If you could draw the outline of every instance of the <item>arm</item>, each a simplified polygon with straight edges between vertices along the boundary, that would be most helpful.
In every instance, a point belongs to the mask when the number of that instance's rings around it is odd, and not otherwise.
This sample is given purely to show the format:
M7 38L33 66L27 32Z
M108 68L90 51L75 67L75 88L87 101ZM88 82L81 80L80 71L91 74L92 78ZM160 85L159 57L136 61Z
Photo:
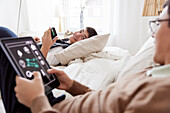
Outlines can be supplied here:
M44 32L44 34L42 38L42 44L41 51L45 58L47 57L48 51L49 51L51 46L55 43L58 38L59 37L55 37L53 40L51 37L51 28L48 29L48 30Z
M47 48L43 46L42 45L41 49L40 49L44 57L47 58L47 55L50 48Z
M81 95L91 91L91 89L73 80L69 78L65 72L58 70L57 70L53 68L54 69L49 69L48 72L49 74L53 74L54 73L57 77L60 82L60 87L59 85L58 89L65 90L69 93L74 96L79 95Z
M38 113L40 111L45 111L50 109L51 113L54 113L52 112L53 110L50 104L49 103L44 91L44 88L41 76L42 75L38 72L34 72L33 75L34 75L34 79L33 80L29 80L18 76L16 76L16 86L14 90L15 90L16 94L16 96L19 102L30 108L33 113ZM38 100L38 103L35 102ZM33 105L35 104L35 106L31 106ZM56 110L55 111L56 113Z
M73 96L82 95L88 92L93 91L88 87L83 85L76 81L73 81L73 85L71 86L69 90L65 90Z
M169 89L168 91L169 85L169 79L166 78L161 81L158 81L161 79L156 79L156 81L154 81L150 79L148 79L144 76L142 76L142 81L140 76L137 78L124 80L116 84L113 84L106 88L105 90L101 91L91 91L83 95L81 95L68 99L56 104L52 107L49 103L48 100L43 91L42 79L40 73L37 77L35 72L34 74L34 79L32 80L27 80L23 78L18 78L17 76L15 92L16 90L16 95L19 101L20 102L28 107L30 107L32 112L35 113L68 113L115 113L113 112L120 113L124 112L129 113L134 112L134 113L153 110L152 109L152 107L155 107L157 111L161 110L165 110L168 108L167 112L168 110L169 112L169 106L164 106L165 105L169 105L170 102L167 98L170 93ZM159 105L160 100L166 103L161 107L157 107L157 105ZM63 88L65 84L60 84L62 85L58 88ZM159 83L162 82L162 87L158 84L155 83ZM151 109L147 109L149 104L150 106ZM166 96L162 96L162 94L166 94ZM166 80L166 84L164 84L165 82ZM153 95L153 91L155 95ZM144 105L144 107L142 106L140 105ZM166 107L166 109L163 108ZM154 102L152 103L149 102Z
M19 101L28 107L30 107L33 113L61 113L59 112L66 113L101 113L123 113L121 112L128 113L138 113L140 112L145 113L143 112L161 113L166 112L170 110L170 101L169 94L170 96L170 91L168 90L170 86L169 84L170 78L166 77L167 78L156 78L146 77L142 75L141 76L137 74L138 76L135 75L136 78L132 79L131 78L121 81L116 84L113 84L103 91L93 91L89 92L84 95L77 96L70 99L67 99L61 102L56 104L52 107L50 105L43 91L41 76L39 75L40 77L34 75L34 79L29 82L25 79L21 79L17 78L15 92L16 90L16 95ZM38 87L38 92L37 90Z
M114 112L112 106L109 105L114 105L114 103L113 99L109 99L109 102L107 102L109 97L113 97L111 90L112 87L105 91L105 95L102 91L92 91L83 95L77 96L73 98L69 99L67 99L59 103L54 105L53 107L50 105L48 100L45 94L44 93L44 89L41 76L40 73L36 73L38 72L34 73L34 79L32 80L28 80L24 78L18 77L16 79L16 85L15 89L16 93L16 96L19 102L25 105L31 109L32 113L69 113L67 112L74 113L81 113L79 112L87 113L91 113L110 112Z
M48 104L48 99L47 101L46 97L39 97L34 99L31 106L31 109L33 113L39 113L37 112L44 113L80 113L112 113L116 112L116 111L120 113L120 111L121 110L117 109L117 105L122 106L116 103L115 104L116 100L113 95L113 94L116 95L116 91L111 89L115 88L114 87L113 84L112 86L107 89L108 90L102 91L92 91L83 95L77 96L73 98L67 99L61 102L56 104L52 107Z
M17 75L16 80L16 86L15 88L16 96L22 104L23 103L27 103L25 104L27 107L31 107L30 106L35 97L44 96L44 89L43 82L41 76L42 75L38 72L34 72L33 75L34 75L34 79L33 80L29 80L25 78L19 77ZM67 76L63 71L61 71L54 69L49 69L48 72L50 74L54 73L57 77L60 82L60 87L59 85L58 89L62 89L67 91L73 94L74 95L83 94L87 92L91 91L88 87L84 86L79 83L75 81L74 81ZM24 97L22 96L25 95Z
M33 113L49 113L72 112L76 113L85 112L92 112L99 113L104 106L101 106L105 104L106 104L107 98L108 97L109 97L110 90L107 91L106 95L100 94L103 92L99 91L92 91L83 95L77 96L74 98L69 99L65 100L60 103L55 105L56 106L51 107L45 94L44 93L44 89L41 76L40 73L36 72L34 72L33 75L34 75L34 79L33 80L29 80L24 78L18 77L16 79L16 85L15 89L16 93L16 97L17 97L19 102L25 105L30 108ZM63 88L64 86L62 83L59 87L59 88ZM107 103L110 104L114 104L112 103ZM114 102L112 101L111 101L109 102Z
M36 72L34 72L33 75L34 75L34 79L33 80L29 80L21 77L16 77L16 86L15 88L16 96L19 102L25 105L30 108L32 109L30 110L34 113L40 112L43 113L49 112L50 113L60 113L55 107L55 109L51 107L46 96L44 92L44 89L42 79L40 73ZM69 110L68 106L66 110ZM64 107L62 103L61 105Z

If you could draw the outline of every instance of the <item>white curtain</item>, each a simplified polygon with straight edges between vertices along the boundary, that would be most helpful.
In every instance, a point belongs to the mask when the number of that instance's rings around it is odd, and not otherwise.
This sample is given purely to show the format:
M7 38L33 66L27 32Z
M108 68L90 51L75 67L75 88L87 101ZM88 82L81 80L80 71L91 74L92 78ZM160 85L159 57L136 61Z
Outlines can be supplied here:
M0 0L0 16L1 14L0 21L0 26L3 26L8 28L13 31L13 32L17 34L19 29L19 32L23 31L27 31L30 30L29 22L28 20L28 16L26 0ZM21 3L21 8L20 6ZM20 12L20 14L18 13ZM20 17L18 16L20 15ZM20 11L19 10L20 8Z
M0 19L0 26L2 26L6 27L10 29L14 32L17 33L17 28L18 12L20 0L0 0L0 16L1 14Z
M150 19L149 19L146 17L142 17L142 13L143 9L144 0L111 0L111 22L110 20L111 36L108 45L111 46L116 46L120 47L124 49L128 49L132 55L136 53L140 48L146 40L148 37L147 33L148 31L149 25L148 23Z
M19 5L18 10L21 10L17 12L21 14L17 14L20 16L18 16L17 25L17 35L20 35L18 34L24 31L29 31L30 29L29 19L28 16L29 18L27 6L27 1L25 0L18 0L20 1ZM21 8L20 6L21 4Z
M19 33L26 32L35 34L39 36L40 38L43 34L45 30L46 31L49 27L55 27L58 32L59 26L59 18L57 17L55 17L56 9L56 7L61 6L63 6L63 4L65 0L22 0L21 16L20 25Z
M30 31L33 31L38 33L41 34L50 27L51 27L52 17L52 1L50 0L27 0L28 17L30 27Z

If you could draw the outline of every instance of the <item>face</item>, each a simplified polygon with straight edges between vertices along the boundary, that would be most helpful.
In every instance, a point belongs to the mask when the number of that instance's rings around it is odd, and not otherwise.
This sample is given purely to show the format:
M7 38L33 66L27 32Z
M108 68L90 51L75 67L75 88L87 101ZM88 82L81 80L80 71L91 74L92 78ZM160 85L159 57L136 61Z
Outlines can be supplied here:
M71 44L76 42L82 40L89 38L89 35L86 29L85 30L81 30L74 33L73 36L69 37Z
M157 31L154 36L155 38L156 50L154 58L155 62L156 62L162 65L169 63L170 63L169 57L170 55L170 27L168 27L168 21L161 21L163 22L159 22L158 30ZM166 7L161 14L158 19L159 20L165 19L169 19L169 17L167 11L168 11L168 7Z

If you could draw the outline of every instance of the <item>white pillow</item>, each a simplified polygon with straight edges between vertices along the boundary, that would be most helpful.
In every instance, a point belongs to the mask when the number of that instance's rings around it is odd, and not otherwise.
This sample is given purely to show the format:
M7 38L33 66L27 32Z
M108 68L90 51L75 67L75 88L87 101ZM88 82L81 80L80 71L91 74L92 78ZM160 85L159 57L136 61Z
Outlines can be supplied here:
M94 36L88 39L79 41L73 44L62 51L58 53L55 54L55 56L59 61L62 65L65 65L69 63L69 61L74 60L72 59L80 58L89 54L93 52L98 52L102 50L105 46L110 35L111 34L106 34L104 35L100 35Z
M141 48L138 53L129 60L126 63L121 70L121 71L118 76L117 81L117 82L121 80L123 77L128 76L134 75L141 72L146 71L147 68L152 66L154 63L153 59L155 52L155 47L154 40L151 36L144 44Z

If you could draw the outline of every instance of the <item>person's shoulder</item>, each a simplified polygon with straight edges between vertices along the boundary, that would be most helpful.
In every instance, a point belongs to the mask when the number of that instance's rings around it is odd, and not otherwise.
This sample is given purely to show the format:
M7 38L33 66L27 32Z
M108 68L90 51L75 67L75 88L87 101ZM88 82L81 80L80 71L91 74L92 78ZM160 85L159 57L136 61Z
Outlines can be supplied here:
M157 113L161 113L166 112L170 110L170 89L170 85L169 80L170 82L170 77L159 78L149 77L144 77L146 78L140 81L136 81L136 86L134 83L135 90L133 90L133 92L130 98L131 98L126 107L126 112L144 112ZM159 104L159 108L158 106ZM137 86L139 87L136 87Z

